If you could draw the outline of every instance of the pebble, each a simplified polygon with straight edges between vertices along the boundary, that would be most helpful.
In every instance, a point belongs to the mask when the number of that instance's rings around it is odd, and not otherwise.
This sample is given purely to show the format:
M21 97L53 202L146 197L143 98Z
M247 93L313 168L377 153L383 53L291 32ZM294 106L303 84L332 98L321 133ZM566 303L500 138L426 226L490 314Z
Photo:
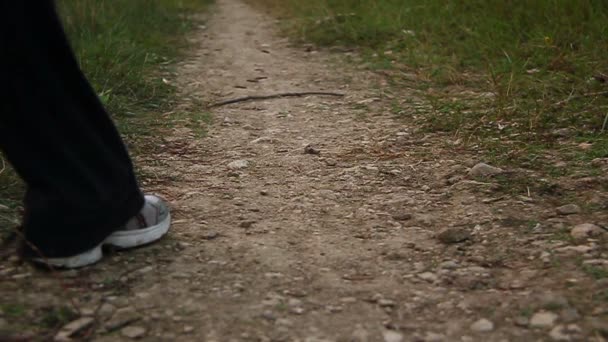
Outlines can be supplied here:
M542 311L534 314L531 318L529 323L532 328L548 328L553 326L558 317L558 315L552 312Z
M183 328L183 332L187 334L192 333L194 331L194 327L192 326L186 326Z
M121 329L121 334L126 337L133 339L137 339L143 337L146 333L146 329L140 326L128 326Z
M377 303L378 303L379 306L384 307L392 307L396 306L396 305L395 301L388 299L379 299Z
M437 234L437 239L443 243L450 244L462 242L471 238L471 234L468 230L461 228L448 228L443 230Z
M321 152L312 145L310 144L308 145L306 145L304 149L304 153L307 154L319 155L320 153Z
M498 175L504 172L504 170L500 168L494 167L484 163L479 163L469 170L469 175L473 177L489 177L493 176Z
M248 167L250 163L246 160L237 160L232 162L227 165L229 169L234 170L238 170L243 169Z
M575 226L570 233L573 238L579 240L598 236L605 232L604 230L598 226L594 224L588 223L584 223Z
M382 334L385 342L402 342L403 340L403 336L401 333L391 330L384 330Z
M423 273L416 274L418 278L424 280L428 282L435 282L437 279L437 275L431 272L423 272Z
M482 318L470 325L471 330L478 332L489 332L493 330L494 330L494 326L493 322L489 321L488 319Z
M575 324L569 324L567 325L557 325L550 331L549 335L552 340L557 341L570 341L576 338L582 331L580 327Z
M69 323L63 327L61 329L54 337L54 341L60 342L67 341L72 341L71 337L77 334L83 330L89 327L94 323L94 319L90 317L83 317Z
M443 269L452 270L458 268L458 263L454 262L456 261L449 260L447 261L445 261L439 264L439 267Z
M566 215L577 214L581 212L581 208L578 205L574 204L567 204L556 208L556 212L561 215Z
M140 319L139 314L132 307L128 307L123 309L118 310L110 320L105 324L105 328L110 331L113 331Z
M413 216L409 213L400 213L392 215L392 218L397 221L403 221L410 220L412 217Z

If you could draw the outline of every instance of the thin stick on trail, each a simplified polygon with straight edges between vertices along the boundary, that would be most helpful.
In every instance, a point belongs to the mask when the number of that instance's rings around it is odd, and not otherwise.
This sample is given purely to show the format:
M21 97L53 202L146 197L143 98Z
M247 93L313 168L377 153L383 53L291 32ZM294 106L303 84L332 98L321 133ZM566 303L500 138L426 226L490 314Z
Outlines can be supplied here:
M285 93L281 93L269 95L260 95L246 96L227 100L215 103L210 105L209 108L213 108L235 103L251 101L273 99L287 97L299 97L312 95L329 96L342 97L346 95L341 93L327 92L287 92Z

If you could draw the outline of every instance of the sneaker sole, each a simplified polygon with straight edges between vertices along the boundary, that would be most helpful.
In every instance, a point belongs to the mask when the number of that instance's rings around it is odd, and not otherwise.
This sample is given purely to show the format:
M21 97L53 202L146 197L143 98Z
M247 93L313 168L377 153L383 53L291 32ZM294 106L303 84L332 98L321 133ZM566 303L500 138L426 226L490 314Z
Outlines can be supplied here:
M99 245L89 250L74 256L62 258L33 259L33 261L59 268L78 268L90 265L99 261L103 256L102 247L107 245L122 249L126 249L138 247L149 244L158 240L164 236L169 231L171 220L170 212L165 219L156 225L143 229L127 231L119 231L115 232L109 236Z

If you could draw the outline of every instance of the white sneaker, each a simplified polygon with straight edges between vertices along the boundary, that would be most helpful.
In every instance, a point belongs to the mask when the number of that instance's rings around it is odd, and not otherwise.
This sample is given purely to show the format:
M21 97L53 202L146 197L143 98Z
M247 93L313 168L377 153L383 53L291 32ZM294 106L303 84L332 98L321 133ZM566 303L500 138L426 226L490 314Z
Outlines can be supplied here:
M137 215L128 221L125 227L111 234L101 243L97 246L89 250L74 256L58 258L37 258L31 259L35 262L61 268L78 268L93 264L99 261L103 255L102 246L108 245L124 249L137 247L157 241L169 231L171 219L169 209L165 202L157 196L150 195L146 195L144 207Z

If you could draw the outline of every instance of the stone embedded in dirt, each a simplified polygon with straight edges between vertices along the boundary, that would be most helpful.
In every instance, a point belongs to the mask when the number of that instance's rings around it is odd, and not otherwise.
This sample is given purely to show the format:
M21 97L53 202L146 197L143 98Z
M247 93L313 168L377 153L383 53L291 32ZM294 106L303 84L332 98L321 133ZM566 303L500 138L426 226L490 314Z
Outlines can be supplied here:
M459 264L452 260L448 260L441 263L439 265L440 268L448 270L452 270L458 268Z
M424 272L422 273L417 274L417 275L418 278L431 283L435 282L438 278L437 275L431 272Z
M443 243L450 244L462 242L471 238L471 233L467 229L461 228L448 228L443 230L437 234L437 239Z
M494 326L493 322L489 321L488 319L482 318L474 322L470 327L470 329L476 332L490 332L490 331L494 330Z
M326 165L329 166L335 166L337 165L337 161L333 159L326 159L325 162Z
M561 215L566 215L577 214L581 212L581 208L578 205L574 204L567 204L556 208L556 212Z
M489 177L501 174L505 171L504 170L500 168L494 167L484 163L478 163L469 170L469 174L471 177L480 178Z
M112 316L115 311L116 311L116 307L115 306L107 302L102 304L97 313L100 317L104 318Z
M585 239L591 237L596 237L606 232L597 225L589 223L584 223L575 226L570 233L574 239L579 240Z
M400 213L392 215L392 218L397 221L403 221L410 220L412 217L413 216L409 213Z
M253 221L249 220L250 221L244 221L239 224L239 227L246 229L251 228L256 222L257 221Z
M53 340L59 342L68 341L72 341L72 337L73 337L84 330L90 327L94 322L94 318L88 317L83 317L69 323L60 329L60 330L55 336Z
M388 299L386 299L382 298L377 301L378 305L382 307L394 307L396 306L396 302L392 300Z
M530 327L535 328L548 328L553 326L558 317L558 315L552 312L545 311L541 311L534 314L531 318L529 323Z
M212 232L208 232L203 235L202 238L206 240L211 240L215 239L221 235L217 232L213 231Z
M246 160L238 160L231 162L227 165L229 169L234 170L238 170L247 168L249 166L250 162Z
M402 342L403 340L403 336L401 333L391 330L384 330L382 334L384 339L384 342Z
M321 152L312 145L310 144L308 145L306 145L304 149L304 153L306 154L319 155L320 153Z
M121 329L121 335L132 339L137 339L142 337L146 335L146 330L144 327L138 326L128 326Z
M192 326L184 326L183 331L184 333L188 334L193 332L195 328Z
M136 312L134 308L130 307L126 307L117 311L111 319L105 324L105 328L109 331L113 331L121 328L140 319L140 315Z
M557 325L550 331L549 335L552 340L557 341L566 341L579 340L582 332L581 328L575 324L569 324L567 325Z

